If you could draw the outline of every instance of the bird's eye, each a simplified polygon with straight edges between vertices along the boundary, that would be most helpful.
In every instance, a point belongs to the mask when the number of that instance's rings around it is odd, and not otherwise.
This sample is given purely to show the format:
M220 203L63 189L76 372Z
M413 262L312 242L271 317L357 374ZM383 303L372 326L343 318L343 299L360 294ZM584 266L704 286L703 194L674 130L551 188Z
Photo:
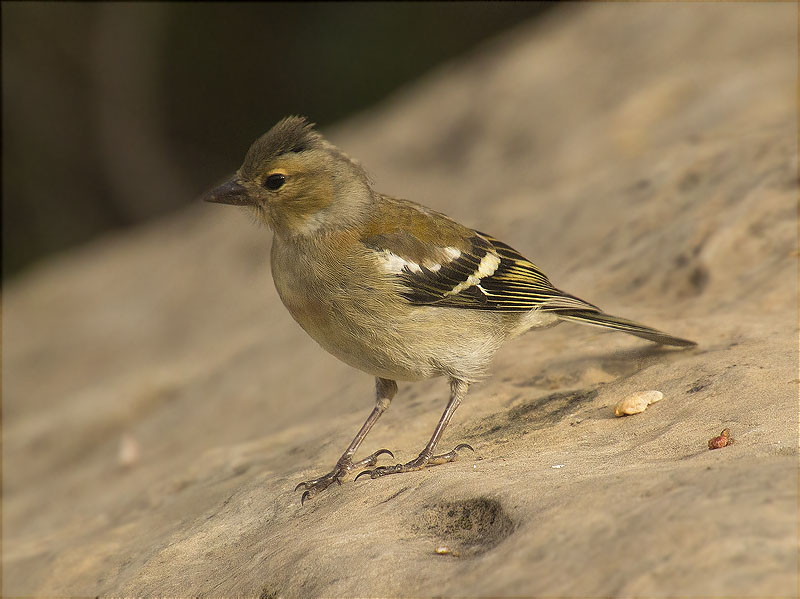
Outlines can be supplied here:
M270 190L276 190L283 186L286 180L285 175L281 174L273 174L268 176L264 182L264 187Z

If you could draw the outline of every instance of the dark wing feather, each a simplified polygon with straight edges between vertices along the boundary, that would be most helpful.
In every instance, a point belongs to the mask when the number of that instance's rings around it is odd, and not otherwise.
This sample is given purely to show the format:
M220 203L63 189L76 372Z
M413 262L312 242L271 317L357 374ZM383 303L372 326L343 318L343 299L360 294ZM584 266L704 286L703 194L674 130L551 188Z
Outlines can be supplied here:
M476 232L469 240L470 248L462 251L458 257L440 266L437 270L423 267L419 270L403 269L399 276L406 289L402 294L411 304L444 306L456 308L510 312L523 312L538 308L547 311L556 311L565 309L599 311L597 307L555 288L542 271L511 247L487 235Z
M484 306L487 300L474 285L464 286L470 276L477 272L483 259L492 249L490 242L476 235L469 239L470 248L462 251L457 258L437 264L437 269L421 266L419 271L413 271L407 267L398 275L406 289L401 295L411 303L419 305L427 305L432 304L466 308ZM465 287L460 293L453 293L460 286Z
M480 285L494 302L497 310L508 311L526 311L538 307L544 311L556 311L564 309L576 309L600 311L597 307L579 298L555 288L544 273L535 265L510 246L488 235L479 233L492 245L500 260L497 270Z
M554 287L542 271L510 246L488 235L467 229L445 217L408 202L383 198L390 210L385 211L385 222L375 223L374 231L369 229L360 241L383 263L387 275L398 281L401 296L412 304L516 313L537 310L555 313L559 318L621 331L663 344L686 347L696 345L692 341L675 337L638 323L603 313L599 308ZM405 228L398 227L398 213L402 213Z
M456 248L443 244L436 247L440 260L423 266L412 260L404 249L410 247L408 240L388 235L373 238L365 245L380 253L389 252L407 264L391 275L398 277L402 285L401 296L414 305L446 306L455 308L507 312L524 312L536 309L554 313L562 319L618 330L662 344L687 347L696 344L692 341L676 337L638 323L604 313L597 307L554 287L543 272L513 248L485 234L473 232L456 252L450 252L450 257L445 259L448 251Z

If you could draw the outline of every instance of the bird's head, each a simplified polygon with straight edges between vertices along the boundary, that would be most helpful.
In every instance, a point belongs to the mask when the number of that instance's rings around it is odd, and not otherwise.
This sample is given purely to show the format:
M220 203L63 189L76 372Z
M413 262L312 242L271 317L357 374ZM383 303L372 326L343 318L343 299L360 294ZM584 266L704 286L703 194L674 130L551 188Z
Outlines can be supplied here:
M319 134L305 118L293 116L283 119L252 144L239 170L226 182L205 194L204 200L212 202L246 206L252 209L258 219L267 224L278 234L284 236L299 236L352 226L361 219L365 207L372 199L372 190L364 169Z

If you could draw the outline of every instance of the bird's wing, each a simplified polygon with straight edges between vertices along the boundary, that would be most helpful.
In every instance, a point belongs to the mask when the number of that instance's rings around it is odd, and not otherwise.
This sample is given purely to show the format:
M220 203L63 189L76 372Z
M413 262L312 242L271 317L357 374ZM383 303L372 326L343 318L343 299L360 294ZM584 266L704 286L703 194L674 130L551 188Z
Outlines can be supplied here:
M600 312L599 308L581 299L560 290L553 286L545 274L535 265L510 246L486 234L476 233L479 237L485 240L491 247L491 251L499 257L498 266L492 274L480 282L480 286L496 310L509 311L521 311L539 308L545 311L556 311L568 309L590 310Z
M487 235L458 226L462 230L428 239L419 239L424 235L411 233L408 229L397 229L366 237L362 241L375 255L383 269L400 283L401 295L410 304L508 312L520 312L538 309L546 311L577 310L601 311L597 307L554 287L543 272L511 247Z

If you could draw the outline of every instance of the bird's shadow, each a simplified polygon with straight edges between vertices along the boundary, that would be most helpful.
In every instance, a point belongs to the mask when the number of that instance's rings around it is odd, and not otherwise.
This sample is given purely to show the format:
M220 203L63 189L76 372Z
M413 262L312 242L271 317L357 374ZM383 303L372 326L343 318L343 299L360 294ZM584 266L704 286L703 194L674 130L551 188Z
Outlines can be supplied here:
M542 375L522 382L514 383L514 387L539 388L541 392L524 393L507 408L483 420L479 426L472 430L472 434L487 440L499 435L507 436L519 428L520 434L554 425L591 404L599 394L599 389L609 381L587 384L578 373L575 378L566 383L567 389L555 390L544 385ZM600 351L569 356L550 364L548 370L563 372L585 373L593 369L600 369L616 380L629 377L653 364L680 360L693 350L667 348L657 345L644 345L613 351ZM605 408L598 407L577 420L614 418Z

